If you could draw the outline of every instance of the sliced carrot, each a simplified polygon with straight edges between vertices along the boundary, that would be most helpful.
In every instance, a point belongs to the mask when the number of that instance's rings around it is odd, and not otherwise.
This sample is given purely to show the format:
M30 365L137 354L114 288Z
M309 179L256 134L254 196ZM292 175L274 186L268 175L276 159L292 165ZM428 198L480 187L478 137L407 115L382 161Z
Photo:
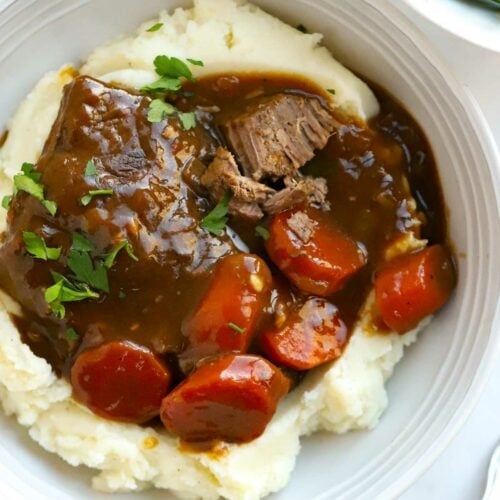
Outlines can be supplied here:
M261 343L267 358L273 362L297 370L307 370L337 358L340 356L347 339L347 327L340 317L337 307L321 298L309 298L299 310L291 314L281 328L266 331L261 338Z
M160 359L147 349L127 341L113 341L85 351L79 355L71 370L71 380L75 398L84 404L96 414L114 420L137 423L143 423L158 415L162 399L166 396L170 385L172 376L170 370Z
M272 218L269 229L270 236L266 243L266 249L271 259L293 284L303 291L321 296L327 296L341 289L351 276L366 264L366 256L357 243L337 227L332 220L318 210L311 208L302 209L298 208L277 214Z
M183 382L172 391L162 402L161 418L167 430L189 442L202 442L216 440L223 440L229 442L247 442L261 435L274 414L279 400L289 391L289 382L279 369L263 358L253 355L240 355L232 353L204 362Z
M391 328L400 333L404 333L417 326L420 321L440 308L447 302L456 283L456 273L449 253L442 245L434 245L417 252L403 255L389 262L386 266L376 273L375 280L375 294L376 302L383 321Z
M268 301L272 282L271 272L265 262L256 255L248 254L236 254L224 258L218 264L210 285L194 312L183 324L182 330L188 341L187 349L180 355L181 365L185 372L189 371L200 359L207 356L230 351L245 352L251 341L264 308Z

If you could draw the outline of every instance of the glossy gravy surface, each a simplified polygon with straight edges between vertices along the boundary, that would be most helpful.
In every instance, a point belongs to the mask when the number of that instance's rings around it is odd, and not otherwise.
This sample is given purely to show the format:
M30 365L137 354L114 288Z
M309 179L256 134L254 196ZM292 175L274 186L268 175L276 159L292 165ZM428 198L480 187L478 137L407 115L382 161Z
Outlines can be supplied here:
M207 194L199 193L198 174L209 163L218 145L225 144L218 123L253 99L283 91L324 95L321 90L300 79L275 75L220 75L189 83L174 104L184 112L196 108L198 126L186 132L174 122L153 124L147 120L148 97L106 87L94 80L77 78L65 95L60 114L36 168L46 189L46 197L57 202L60 211L52 218L33 197L18 192L7 215L10 223L0 251L0 286L23 306L24 316L15 318L25 341L37 355L45 357L59 373L67 374L76 355L86 348L113 339L128 339L150 348L173 364L186 344L180 327L206 290L217 259L239 250L227 235L213 236L199 226L201 219L214 207ZM446 233L443 203L433 156L423 133L405 110L381 89L376 91L382 111L366 128L337 116L342 125L334 132L326 148L301 170L304 174L327 178L330 214L348 234L365 246L369 254L368 265L329 300L338 306L345 322L351 327L370 287L373 273L382 260L386 246L403 233L414 229L408 202L411 189L423 221L422 236L434 243L445 243ZM65 256L71 244L71 232L78 231L95 243L94 256L106 254L114 244L128 238L138 259L137 263L122 251L109 272L110 292L99 299L67 304L65 319L54 319L44 299L43 290L52 284L50 270L65 273L64 256L59 263L35 260L24 251L22 231L42 232L49 246L62 246ZM270 263L277 283L260 330L270 323L277 303L303 301L306 297L290 287ZM232 218L228 223L251 250L267 260L262 239L255 234L255 224ZM113 189L113 196L98 196L85 208L78 200L92 189ZM91 178L84 176L84 167L90 159L95 163L99 175ZM65 332L71 327L79 333L79 340L69 340Z

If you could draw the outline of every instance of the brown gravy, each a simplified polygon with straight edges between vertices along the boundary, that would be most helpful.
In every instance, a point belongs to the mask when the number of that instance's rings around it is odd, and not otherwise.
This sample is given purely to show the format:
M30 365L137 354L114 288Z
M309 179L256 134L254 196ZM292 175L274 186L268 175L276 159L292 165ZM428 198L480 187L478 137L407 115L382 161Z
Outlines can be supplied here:
M237 250L228 236L215 237L200 228L199 223L213 206L207 197L198 195L185 181L195 158L206 164L223 140L218 124L225 114L233 112L248 99L281 91L324 95L322 90L301 79L279 75L244 74L215 76L187 84L175 104L181 110L198 109L198 126L190 131L175 129L172 135L145 119L149 98L116 89L111 93L93 80L75 81L72 95L66 94L65 110L56 123L37 167L49 198L57 202L60 212L51 218L33 198L22 193L16 196L9 212L9 227L0 250L0 285L23 306L24 316L15 320L24 340L36 354L46 358L58 372L67 375L75 356L84 349L111 339L128 339L151 348L174 366L176 355L185 347L180 324L195 306L209 282L214 263L222 256ZM367 127L338 116L343 124L332 136L326 148L301 170L307 174L327 178L331 214L344 230L366 247L369 257L368 265L341 291L329 298L339 308L346 324L352 325L371 285L372 274L380 263L386 246L403 233L413 230L408 200L410 188L423 220L421 235L432 243L446 243L446 222L439 180L432 152L423 132L401 105L381 89L376 88L382 112ZM70 232L77 231L86 234L96 246L95 255L104 253L124 235L129 240L139 261L134 263L123 251L109 272L110 292L99 299L67 304L65 318L60 320L51 315L43 296L44 289L52 284L49 269L64 271L63 264L35 260L23 251L21 231L43 231L49 246L63 246L63 256L71 244ZM255 225L234 219L228 222L252 252L266 258L262 239L255 234ZM113 188L114 196L98 198L87 208L77 202L90 190L98 188ZM305 298L285 284L286 291L275 291L273 300L297 301ZM83 167L93 158L99 172L96 179L84 178ZM68 340L65 333L70 326L78 332L79 340ZM269 313L261 325L261 331L272 320ZM102 124L96 129L94 112ZM104 104L98 101L107 94Z

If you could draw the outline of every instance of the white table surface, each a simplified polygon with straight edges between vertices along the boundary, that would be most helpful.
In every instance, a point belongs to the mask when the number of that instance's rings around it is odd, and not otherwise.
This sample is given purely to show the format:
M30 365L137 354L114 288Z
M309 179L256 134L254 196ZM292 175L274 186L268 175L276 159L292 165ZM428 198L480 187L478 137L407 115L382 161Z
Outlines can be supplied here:
M402 495L399 500L481 500L484 488L488 463L496 444L500 444L500 360L499 358L488 384L478 404L466 423L448 448L423 476ZM462 40L452 35L416 14L398 0L393 0L419 27L439 49L442 56L449 64L461 83L469 88L479 103L500 147L500 52L492 52Z
M447 449L422 477L421 476L398 500L480 500L484 489L488 464L491 455L496 444L500 444L500 360L499 358L490 380L478 404L464 426ZM450 34L416 14L398 0L391 0L403 10L438 48L442 56L449 64L462 84L469 88L479 103L500 147L500 52L495 53L466 42ZM0 0L0 4L5 5L13 0Z

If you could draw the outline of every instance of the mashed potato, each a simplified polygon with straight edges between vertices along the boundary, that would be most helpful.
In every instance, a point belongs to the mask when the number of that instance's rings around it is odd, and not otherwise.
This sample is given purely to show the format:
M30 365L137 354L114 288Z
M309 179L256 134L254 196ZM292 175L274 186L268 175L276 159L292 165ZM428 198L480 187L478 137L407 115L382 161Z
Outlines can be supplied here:
M355 429L372 429L388 403L384 383L403 354L403 349L417 338L417 329L404 335L372 335L363 320L358 324L342 357L332 364L312 372L300 386L285 399L265 432L259 439L244 445L225 445L220 454L190 454L178 448L178 440L154 429L103 420L73 400L69 383L56 377L45 360L36 357L21 340L7 313L11 305L6 297L0 297L4 306L0 311L0 398L7 413L16 415L18 422L29 428L30 436L48 450L57 454L73 466L84 464L99 471L92 481L95 488L105 491L135 491L150 487L165 488L182 497L255 499L282 488L288 480L300 447L300 437L322 429L340 433ZM231 0L197 0L193 9L161 14L159 19L144 24L134 36L119 40L96 50L82 68L82 72L106 80L139 87L155 79L152 62L156 55L164 53L184 58L191 57L204 60L205 68L198 68L198 75L228 70L277 70L302 74L326 88L336 88L334 105L363 120L378 112L377 101L366 85L333 59L326 49L319 46L321 35L305 35L251 6L238 4ZM22 104L10 125L9 138L0 153L0 191L10 192L10 179L24 161L36 161L56 115L63 87L71 78L71 70L64 68L44 77ZM157 22L164 26L156 33L147 33L145 29ZM406 248L417 247L425 243L410 238L405 244ZM363 316L366 320L372 299L368 299Z

